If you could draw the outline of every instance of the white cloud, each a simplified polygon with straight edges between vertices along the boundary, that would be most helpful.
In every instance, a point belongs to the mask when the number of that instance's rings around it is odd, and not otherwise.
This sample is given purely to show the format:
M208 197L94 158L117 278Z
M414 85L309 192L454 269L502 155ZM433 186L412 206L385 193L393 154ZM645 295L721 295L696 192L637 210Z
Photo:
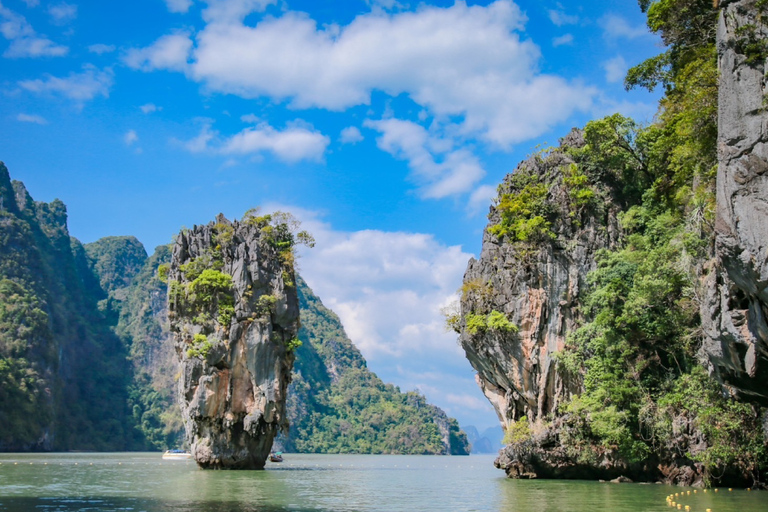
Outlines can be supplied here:
M116 48L114 45L109 45L98 43L100 44L95 44L88 46L88 51L92 53L100 55L108 53L114 52Z
M250 12L263 11L270 4L276 3L276 0L203 0L208 4L208 8L203 12L203 16L206 21L222 23L242 21Z
M74 20L77 16L77 5L62 2L57 4L51 5L48 8L48 13L51 18L52 23L59 25L66 24Z
M356 126L350 126L343 129L340 134L340 140L342 144L354 144L363 140L364 138L360 131Z
M38 4L39 6L39 0L23 0L26 5L31 8L36 7Z
M603 65L606 75L606 81L610 83L615 83L623 81L623 80L626 75L628 68L626 61L622 56L619 55L604 62Z
M492 200L498 195L496 187L488 185L483 185L475 189L470 196L469 202L467 208L470 214L474 215L482 211L486 211L490 205Z
M6 8L0 2L0 34L11 42L9 46L3 54L6 58L47 57L56 57L66 55L69 49L65 46L59 45L44 36L39 36L33 28L24 17Z
M123 139L126 145L129 146L133 145L134 143L138 142L139 138L135 130L131 129L124 135Z
M429 234L370 230L347 232L335 230L315 213L284 205L265 205L264 211L276 209L290 211L302 221L302 227L313 234L317 242L313 249L302 249L299 261L299 272L326 306L338 314L349 337L361 351L372 369L387 382L393 382L404 390L419 389L434 403L465 423L478 416L481 424L495 424L495 413L474 382L474 373L454 335L445 331L441 309L454 299L470 256L459 246L447 246Z
M204 17L210 22L197 34L188 69L184 67L191 44L187 36L174 35L174 58L162 62L151 57L169 42L163 38L148 48L129 51L128 65L146 70L161 68L183 70L194 80L204 83L210 90L234 94L247 98L268 97L278 101L287 100L290 107L341 110L369 102L374 89L395 96L405 93L434 116L459 116L463 133L503 147L535 137L578 110L588 110L597 91L555 76L537 73L540 51L535 44L519 37L526 21L518 6L508 0L499 0L488 6L468 6L460 1L448 9L422 5L416 12L372 13L358 16L349 25L320 28L307 15L290 11L279 17L264 17L255 27L242 24L243 14L266 6L262 0L211 1Z
M247 114L240 117L241 121L251 124L257 124L261 121L259 117L254 114L250 113L252 114Z
M428 234L368 230L349 233L334 231L312 213L289 208L303 220L303 226L313 234L317 242L313 249L303 251L300 261L300 272L327 305L339 315L349 335L367 358L375 359L377 355L423 354L439 350L461 355L453 334L445 333L440 309L453 297L461 282L462 276L471 255L463 252L460 246L445 246Z
M48 121L40 115L32 115L21 113L17 115L17 120L21 122L33 123L43 125L48 124Z
M175 13L186 13L193 4L192 0L165 0L165 2L169 11Z
M322 159L330 139L307 124L299 121L288 124L284 130L278 130L264 122L253 127L249 127L230 137L221 138L218 132L212 130L210 123L206 123L197 137L183 144L189 152L203 152L207 151L225 155L244 155L271 152L282 161L293 163L303 160L318 161Z
M159 107L152 103L149 103L142 105L139 107L141 111L145 114L147 114L162 110L162 107Z
M552 42L552 46L555 47L566 45L570 45L573 43L574 39L573 35L569 33L553 38Z
M598 21L599 26L603 29L605 37L611 39L621 39L619 38L634 39L652 35L646 26L642 24L633 26L624 18L615 14L607 14Z
M420 187L421 195L426 198L440 198L466 192L485 175L485 171L477 158L466 149L454 149L451 140L431 135L424 127L410 121L391 118L377 121L366 120L363 125L378 131L382 134L377 139L378 147L399 159L407 161L412 173L411 177ZM435 159L441 156L441 162Z
M553 24L559 27L564 25L568 25L577 24L579 21L579 17L575 15L570 15L566 14L563 10L552 10L552 9L548 11L549 17Z
M150 46L142 49L129 49L123 57L124 63L134 69L139 69L143 71L150 71L160 69L183 71L187 68L188 57L193 44L188 33L176 33L161 37Z
M17 82L21 88L34 93L43 94L58 95L73 100L80 105L98 96L108 97L113 81L114 74L111 69L99 70L91 65L85 65L81 73L70 73L67 77L61 78L46 74L44 79L28 80Z

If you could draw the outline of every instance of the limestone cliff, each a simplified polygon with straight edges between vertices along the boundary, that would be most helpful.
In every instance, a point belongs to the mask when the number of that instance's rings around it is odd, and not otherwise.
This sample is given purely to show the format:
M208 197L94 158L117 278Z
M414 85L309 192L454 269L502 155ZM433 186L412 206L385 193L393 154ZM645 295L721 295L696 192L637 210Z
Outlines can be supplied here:
M557 371L553 354L562 350L568 333L574 330L581 315L578 300L580 291L586 287L586 276L595 266L595 255L598 250L613 247L619 235L616 207L612 205L607 187L598 192L608 200L598 210L578 205L565 183L574 163L567 150L584 146L582 132L574 131L546 156L536 155L521 163L514 173L508 175L499 188L499 197L512 194L529 201L536 201L528 191L534 183L542 185L540 200L544 202L541 218L551 225L546 231L524 241L509 242L502 239L490 229L485 229L480 257L469 261L462 288L460 342L477 373L478 384L494 407L504 428L524 416L533 421L555 411L560 403L579 390L579 382ZM482 323L479 317L489 318L494 312L501 313L515 328L495 328ZM489 214L489 227L501 224L502 214L497 202ZM481 324L474 327L467 322L471 319Z
M220 215L215 222L183 232L177 237L168 274L169 286L169 316L181 369L178 396L188 441L195 459L203 468L262 469L276 434L287 427L285 410L286 390L290 382L299 314L292 264L293 235L288 226L269 217L246 216L241 222L230 222Z
M721 9L718 27L718 51L720 75L719 103L716 244L716 257L706 278L707 296L702 306L702 321L707 337L702 349L710 361L710 368L733 396L763 405L768 405L768 113L766 99L768 81L765 51L755 51L755 44L768 39L765 6L758 8L756 0L720 1Z
M766 60L768 56L768 4L761 0L720 2L719 24L715 38L716 12L708 2L669 1L643 2L652 30L659 32L669 50L631 69L626 82L651 88L662 82L667 90L656 122L643 128L618 114L588 123L582 132L572 132L556 150L530 158L504 179L490 213L479 259L470 261L461 291L461 312L448 322L456 329L482 389L500 416L507 444L495 464L513 478L628 478L686 485L760 485L768 475L768 434L765 430L768 374L768 117L766 107Z

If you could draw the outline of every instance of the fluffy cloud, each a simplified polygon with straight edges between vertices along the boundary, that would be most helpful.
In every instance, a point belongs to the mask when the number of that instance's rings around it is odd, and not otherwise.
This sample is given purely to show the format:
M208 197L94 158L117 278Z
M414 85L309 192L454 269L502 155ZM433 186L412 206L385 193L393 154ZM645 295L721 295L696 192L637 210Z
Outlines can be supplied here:
M131 68L146 71L151 71L159 69L165 69L183 71L187 68L187 61L193 44L188 33L177 33L161 37L150 46L145 48L128 50L123 57L123 62Z
M614 57L603 63L603 67L606 74L606 81L610 83L615 83L623 81L628 69L627 63L621 55Z
M100 44L95 44L88 46L88 51L95 54L100 55L108 53L114 52L116 48L114 45L109 45L98 43Z
M21 88L34 93L43 94L58 95L72 100L81 105L85 102L91 100L97 96L108 97L110 89L113 83L113 73L111 69L99 70L91 65L85 65L81 73L71 73L66 77L61 78L46 74L44 79L26 80L17 83Z
M149 103L142 105L138 108L145 114L147 114L155 112L163 109L160 107L158 107L152 103Z
M624 18L618 15L612 14L608 14L599 19L599 26L603 29L605 37L611 39L617 39L622 38L629 39L633 39L650 36L652 35L645 25L639 25L633 26Z
M555 47L566 45L571 45L574 40L573 34L568 33L561 36L553 38L552 42L552 46Z
M62 2L57 4L51 5L48 8L48 13L53 23L58 25L62 25L73 21L77 16L77 5Z
M139 138L135 130L131 129L125 134L123 139L126 145L130 146L138 142Z
M48 124L48 121L40 115L32 115L21 113L17 117L17 121L43 125Z
M338 314L350 338L360 349L373 369L386 381L393 382L406 390L419 389L436 403L461 420L483 411L488 422L494 422L494 413L474 382L474 373L457 343L455 334L446 332L440 310L454 300L470 255L457 246L446 246L428 234L369 230L353 232L336 231L314 213L291 207L274 207L278 209L291 211L302 220L302 227L313 234L317 242L315 248L302 250L298 270L326 306ZM470 413L461 407L469 403L478 409Z
M492 200L498 195L496 187L489 185L482 185L471 193L467 210L473 215L483 212L487 212Z
M186 69L188 76L213 90L253 98L264 96L289 103L293 108L323 108L335 111L370 102L372 91L380 90L394 97L404 93L435 116L460 116L462 132L502 147L535 137L578 110L589 109L595 90L536 70L541 55L536 45L519 37L526 21L518 6L507 0L500 0L488 6L468 6L460 1L448 8L424 6L415 12L388 14L381 12L357 16L349 25L318 28L316 22L303 13L288 12L279 17L264 17L255 27L242 24L245 14L266 7L267 0L209 1L204 16L209 23L197 34L188 69L185 65L192 43L186 35L165 36L146 49L132 49L126 62L138 69ZM157 53L172 53L172 59L153 58ZM176 52L158 52L172 45Z
M165 0L165 2L169 11L175 13L186 13L189 9L193 3L192 0Z
M354 126L350 126L343 129L340 134L340 141L344 144L354 144L365 139L358 128Z
M240 22L249 14L256 11L263 11L267 6L276 2L276 0L204 0L208 7L203 11L203 16L206 21L219 23Z
M570 15L566 14L563 10L549 10L548 13L549 17L553 24L559 27L564 25L575 24L579 23L579 17L575 15Z
M478 181L485 175L485 171L477 158L466 149L454 149L451 140L429 134L425 128L410 121L391 118L377 121L365 120L364 126L375 129L382 134L377 139L378 147L398 158L407 161L412 173L412 179L421 186L421 195L426 198L440 198L468 191ZM435 160L438 155L442 161Z
M286 126L285 130L278 130L266 123L260 123L253 127L249 127L230 137L221 138L218 132L212 131L210 123L206 123L198 136L184 144L185 148L192 152L203 152L207 151L225 155L243 155L270 152L282 161L293 163L303 160L321 160L331 139L305 123L295 121Z
M11 42L9 46L3 54L6 58L47 57L65 56L68 52L68 47L57 44L45 37L38 35L24 17L6 8L0 2L0 34Z

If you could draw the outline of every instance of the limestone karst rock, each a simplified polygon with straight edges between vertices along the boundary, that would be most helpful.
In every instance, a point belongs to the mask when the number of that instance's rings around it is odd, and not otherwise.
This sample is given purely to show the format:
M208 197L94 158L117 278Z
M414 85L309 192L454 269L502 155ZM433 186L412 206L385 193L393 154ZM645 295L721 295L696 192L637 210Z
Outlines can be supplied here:
M242 221L230 222L221 215L213 223L180 233L176 241L168 274L169 290L169 316L180 363L179 400L187 437L195 460L202 468L262 469L276 434L287 427L285 409L286 391L291 378L299 311L292 264L294 238L288 225L270 216L247 215Z
M584 143L581 132L575 130L547 157L534 156L519 165L516 171L506 177L499 190L500 195L523 187L514 183L523 175L529 175L532 182L545 182L550 189L550 204L558 210L552 230L566 245L548 238L522 246L502 242L497 235L485 230L480 258L470 260L465 276L461 307L464 318L468 315L488 315L495 311L504 314L519 330L514 332L492 329L474 331L465 324L461 328L460 342L477 374L476 378L482 390L495 409L503 425L507 426L524 416L533 421L555 411L559 403L578 390L577 384L557 372L552 354L563 349L566 336L574 327L579 314L576 301L580 290L586 287L586 275L596 267L595 254L599 249L613 247L619 235L615 208L609 208L599 216L587 215L579 218L569 215L569 200L562 173L573 162L565 150L569 147L581 147ZM489 216L489 226L499 224L501 213L493 207Z
M702 321L706 336L703 350L714 374L734 396L763 405L768 405L768 128L766 55L750 55L745 46L749 38L759 41L768 39L768 27L757 19L759 15L755 0L722 1L718 29L718 51L720 74L718 117L718 154L716 240L716 257L706 278L707 296L702 306Z

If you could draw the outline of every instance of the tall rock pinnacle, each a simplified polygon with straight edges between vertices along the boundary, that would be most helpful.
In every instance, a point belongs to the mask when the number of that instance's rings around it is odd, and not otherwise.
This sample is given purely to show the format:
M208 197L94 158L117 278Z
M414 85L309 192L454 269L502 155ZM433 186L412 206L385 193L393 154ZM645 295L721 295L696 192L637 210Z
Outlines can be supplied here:
M293 267L293 247L297 239L306 241L306 233L293 234L297 223L287 214L263 215L248 212L242 221L230 222L220 214L214 222L181 233L177 238L168 272L170 321L180 365L178 396L188 440L195 460L203 468L262 469L276 434L287 427L285 408L286 391L291 378L299 319L299 310Z

